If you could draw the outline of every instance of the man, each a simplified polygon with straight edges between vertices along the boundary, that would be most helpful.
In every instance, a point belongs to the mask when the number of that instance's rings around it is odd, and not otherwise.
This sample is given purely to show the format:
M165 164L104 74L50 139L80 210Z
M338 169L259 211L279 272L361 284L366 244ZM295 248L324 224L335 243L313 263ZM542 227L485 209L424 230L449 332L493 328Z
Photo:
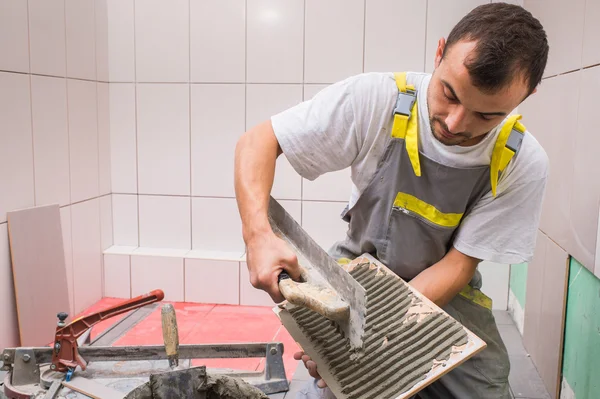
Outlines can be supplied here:
M482 279L476 268L481 259L508 264L530 261L533 253L549 165L545 151L511 112L538 87L549 55L546 35L539 21L521 7L495 2L475 8L454 27L447 40L440 39L435 56L434 73L364 73L326 87L312 99L280 113L245 133L236 147L235 186L247 251L247 261L252 285L268 292L276 303L284 300L277 289L277 278L282 268L298 279L298 264L293 252L271 231L267 218L267 207L277 157L283 153L298 173L310 181L327 172L352 167L353 193L342 216L349 224L347 236L332 247L329 254L337 259L357 257L367 251L487 342L487 348L419 393L420 398L510 398L508 384L509 360L491 311L491 301L479 291ZM309 356L297 353L315 380L303 391L304 397L326 397L328 392Z

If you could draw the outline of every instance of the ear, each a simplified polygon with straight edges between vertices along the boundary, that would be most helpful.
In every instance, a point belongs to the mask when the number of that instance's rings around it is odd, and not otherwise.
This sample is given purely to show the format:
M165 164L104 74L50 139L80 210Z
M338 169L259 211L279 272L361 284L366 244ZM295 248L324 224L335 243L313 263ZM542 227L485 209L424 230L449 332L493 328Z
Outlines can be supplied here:
M435 68L438 68L441 62L445 47L445 40L443 37L439 39L435 57Z

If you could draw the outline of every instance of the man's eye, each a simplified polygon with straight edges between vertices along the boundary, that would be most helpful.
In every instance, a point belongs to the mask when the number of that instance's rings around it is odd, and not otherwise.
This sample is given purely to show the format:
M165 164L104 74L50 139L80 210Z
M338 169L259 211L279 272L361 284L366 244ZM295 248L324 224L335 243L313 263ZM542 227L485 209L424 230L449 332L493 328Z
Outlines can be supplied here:
M452 102L456 101L456 99L450 95L450 97L444 90L444 93L443 93L446 99Z
M495 117L493 116L488 116L483 114L479 114L479 117L484 120L489 121L493 119Z

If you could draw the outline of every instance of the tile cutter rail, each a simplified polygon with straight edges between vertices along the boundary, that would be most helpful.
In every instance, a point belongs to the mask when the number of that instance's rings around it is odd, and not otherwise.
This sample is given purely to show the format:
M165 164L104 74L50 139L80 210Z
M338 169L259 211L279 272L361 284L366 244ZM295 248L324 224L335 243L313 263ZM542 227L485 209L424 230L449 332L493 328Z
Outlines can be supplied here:
M179 345L175 312L171 304L164 305L161 313L164 345L111 346L114 342L155 310L164 297L163 291L156 290L95 313L78 318L66 325L67 314L59 313L53 346L5 348L2 353L2 370L7 371L3 384L3 394L10 399L57 398L56 381L69 380L75 374L87 378L104 380L120 386L124 395L149 379L151 373L165 373L186 368L193 369L191 359L230 358L265 358L263 372L223 369L216 369L218 373L240 378L267 394L286 392L289 388L282 357L284 349L283 343L273 342L184 345ZM132 312L91 341L90 336L91 328L99 322L126 312Z

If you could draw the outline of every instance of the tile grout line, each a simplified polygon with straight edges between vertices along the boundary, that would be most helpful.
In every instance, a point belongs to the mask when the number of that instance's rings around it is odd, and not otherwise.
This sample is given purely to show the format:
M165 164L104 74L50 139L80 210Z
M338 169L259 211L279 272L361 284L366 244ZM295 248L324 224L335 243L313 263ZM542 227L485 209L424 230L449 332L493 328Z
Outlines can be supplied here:
M193 248L193 210L192 201L193 187L192 148L192 98L191 69L192 69L191 60L191 1L188 1L188 116L189 162L189 186L190 198L189 202L190 238L190 243L189 247ZM183 280L184 286L183 292L185 301L185 260L184 263L184 276Z
M133 84L134 88L134 102L135 144L136 166L136 199L137 207L136 211L137 215L137 247L141 246L141 225L140 221L141 217L140 208L140 198L139 194L140 190L140 179L139 156L138 107L138 94L137 87L138 89L137 74L137 54L136 13L135 0L131 0L133 9L133 41L134 47L133 51L134 61L134 80ZM131 279L130 284L131 286Z
M31 63L31 55L30 32L29 9L29 0L27 0L27 19L28 41L28 66L29 71L28 75L29 85L29 91L30 99L29 97L30 113L31 129L32 151L33 180L33 201L34 205L38 205L36 187L36 173L35 150L34 123L33 112L33 93L32 86Z

